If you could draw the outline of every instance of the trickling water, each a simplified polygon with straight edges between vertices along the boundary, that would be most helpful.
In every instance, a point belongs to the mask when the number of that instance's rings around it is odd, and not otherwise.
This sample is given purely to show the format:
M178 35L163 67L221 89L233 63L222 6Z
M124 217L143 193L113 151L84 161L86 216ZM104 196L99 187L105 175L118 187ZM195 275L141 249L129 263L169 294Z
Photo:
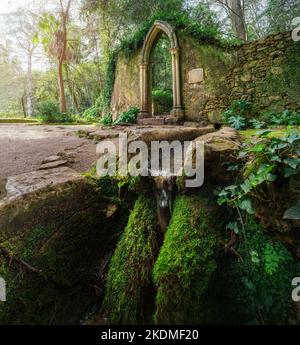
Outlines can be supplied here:
M169 223L171 216L172 201L174 192L175 182L174 184L175 178L174 176L164 176L160 175L162 176L157 176L153 177L154 185L154 191L156 198L157 202L158 220L158 224L163 232L167 227Z

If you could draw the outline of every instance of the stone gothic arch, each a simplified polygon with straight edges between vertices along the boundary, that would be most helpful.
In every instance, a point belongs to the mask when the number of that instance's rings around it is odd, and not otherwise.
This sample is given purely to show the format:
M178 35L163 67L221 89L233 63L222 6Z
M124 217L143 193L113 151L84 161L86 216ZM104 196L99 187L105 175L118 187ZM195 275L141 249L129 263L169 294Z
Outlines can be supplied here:
M151 86L150 81L151 77L150 72L150 55L155 42L158 37L162 32L166 34L170 41L171 47L170 51L172 58L172 78L173 100L173 108L171 112L171 117L178 120L184 116L184 113L182 105L181 92L180 64L179 47L177 37L172 27L168 23L161 21L155 21L155 22L149 31L144 42L141 55L140 74L140 110L139 119L152 117L151 104Z

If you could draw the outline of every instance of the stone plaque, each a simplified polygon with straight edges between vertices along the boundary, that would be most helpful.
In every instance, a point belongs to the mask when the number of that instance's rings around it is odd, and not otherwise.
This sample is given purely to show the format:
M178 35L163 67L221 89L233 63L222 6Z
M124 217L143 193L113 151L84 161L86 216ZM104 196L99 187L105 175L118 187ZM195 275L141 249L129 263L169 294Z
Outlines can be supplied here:
M198 69L194 69L188 72L188 83L191 84L202 83L204 79L204 72L202 68L196 68Z

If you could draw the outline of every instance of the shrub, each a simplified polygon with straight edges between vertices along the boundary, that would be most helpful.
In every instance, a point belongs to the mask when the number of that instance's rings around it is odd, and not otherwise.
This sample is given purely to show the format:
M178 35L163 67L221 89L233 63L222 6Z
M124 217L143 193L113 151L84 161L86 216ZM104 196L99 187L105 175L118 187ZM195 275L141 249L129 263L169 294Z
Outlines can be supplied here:
M85 110L83 114L82 113L82 117L88 121L95 121L99 116L99 107L96 103L95 105Z
M252 107L251 103L243 100L234 100L231 105L222 115L225 124L227 124L236 129L239 130L246 127L247 126L247 122L246 118L249 117L252 109Z
M118 119L113 122L114 125L131 123L135 123L139 112L139 108L134 106L131 106L128 111L122 113L118 118Z
M292 308L291 291L290 285L295 273L292 256L282 243L273 239L263 232L261 228L253 217L247 216L243 230L241 222L238 223L239 232L238 235L238 241L235 247L235 251L239 254L240 259L232 260L227 274L228 284L227 286L228 290L226 295L229 300L230 313L233 317L235 323L241 324L285 324L288 322L289 314Z
M44 101L39 103L36 105L36 109L37 115L41 118L42 122L49 123L58 123L73 122L75 121L75 117L69 114L62 113L60 112L58 103L50 100L46 101Z
M173 97L172 90L164 90L158 89L152 91L152 98L154 105L155 113L163 113L167 112L171 110L173 105Z
M53 122L51 121L61 115L59 108L59 104L58 103L54 101L49 100L47 101L43 101L36 104L36 109L35 109L38 116L39 116L46 122Z
M266 113L263 117L265 121L269 124L273 126L279 126L283 125L288 126L300 126L300 113L295 112L289 110L285 110L281 113L271 112Z
M104 115L100 120L100 124L107 126L113 125L112 124L112 117L111 113L108 113Z

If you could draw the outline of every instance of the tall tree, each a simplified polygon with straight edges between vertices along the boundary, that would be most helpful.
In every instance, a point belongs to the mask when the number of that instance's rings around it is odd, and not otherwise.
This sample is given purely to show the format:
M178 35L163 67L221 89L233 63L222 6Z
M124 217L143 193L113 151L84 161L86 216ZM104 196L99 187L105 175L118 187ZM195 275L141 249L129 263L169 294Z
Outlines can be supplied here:
M26 94L27 104L27 114L32 117L33 111L33 76L32 69L33 59L34 53L37 48L38 44L37 26L38 20L38 16L31 12L24 9L20 10L13 14L17 21L15 26L12 32L14 35L18 45L19 49L22 49L26 56L27 62Z
M232 24L232 28L234 33L236 37L243 40L247 40L247 29L245 17L245 7L244 0L218 0L217 2L221 4L225 9L227 12Z
M60 110L63 114L67 112L67 107L65 94L65 90L63 74L63 67L64 63L68 60L67 34L67 25L69 17L69 13L71 5L72 0L68 0L67 4L68 5L64 6L63 0L60 0L60 13L61 27L55 34L54 48L57 54L58 79L59 95L60 106Z

